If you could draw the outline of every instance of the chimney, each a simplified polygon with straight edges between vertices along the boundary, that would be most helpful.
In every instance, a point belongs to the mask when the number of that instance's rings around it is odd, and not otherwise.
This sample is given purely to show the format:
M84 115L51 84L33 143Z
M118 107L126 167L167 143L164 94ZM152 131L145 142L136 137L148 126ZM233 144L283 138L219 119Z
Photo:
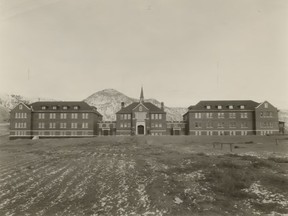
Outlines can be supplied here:
M125 103L123 102L121 102L121 109L125 107Z
M164 104L165 103L161 102L161 108L164 112Z

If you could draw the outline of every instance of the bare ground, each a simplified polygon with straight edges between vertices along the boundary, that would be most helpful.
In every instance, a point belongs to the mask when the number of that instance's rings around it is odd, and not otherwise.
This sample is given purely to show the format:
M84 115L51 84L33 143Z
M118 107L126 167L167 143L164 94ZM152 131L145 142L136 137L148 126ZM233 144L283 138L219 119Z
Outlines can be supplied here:
M0 215L173 215L281 215L288 214L288 142L284 139L275 144L275 137L187 137L106 137L75 139L17 140L11 142L5 136L0 138ZM233 143L232 152L229 143Z

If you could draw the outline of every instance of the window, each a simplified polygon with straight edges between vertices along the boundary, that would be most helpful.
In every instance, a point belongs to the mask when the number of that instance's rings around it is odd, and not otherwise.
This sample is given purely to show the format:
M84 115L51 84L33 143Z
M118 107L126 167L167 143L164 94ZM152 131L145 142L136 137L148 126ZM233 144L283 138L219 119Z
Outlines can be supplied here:
M162 123L159 123L158 127L159 126L161 129L162 127Z
M264 103L264 108L268 108L268 103Z
M41 108L42 110L46 110L46 106L42 106Z
M131 127L131 123L127 123L127 127Z
M19 106L20 111L21 110L23 109L23 105L21 103Z
M244 136L242 135L247 135L247 131L241 131L241 135Z
M50 136L55 136L56 135L55 131L50 131Z
M40 129L44 129L45 127L44 122L39 122L38 125L39 130Z
M230 131L230 136L235 136L236 135L236 131Z
M213 113L206 113L206 118L213 118Z
M139 109L139 111L142 111L142 106L140 106Z
M24 113L24 118L27 118L27 113Z
M82 119L88 119L88 113L82 113Z
M154 119L154 114L151 114L151 119Z
M74 106L74 110L78 110L80 108L78 106Z
M128 119L127 118L127 114L124 114L124 120Z
M162 119L162 114L157 114L159 115L159 119Z
M208 105L207 104L206 109L211 109L211 107L212 106Z
M72 131L71 134L73 136L77 136L77 131Z
M248 118L248 114L246 113L240 113L240 117L243 118Z
M229 118L233 119L236 118L236 113L229 113Z
M248 126L247 122L241 122L241 128L247 128Z
M222 107L223 106L219 105L218 104L217 109L222 109Z
M153 123L151 123L151 127L154 128L155 126L155 124Z
M120 125L120 128L123 128L124 127L122 122Z
M77 128L77 123L71 123L71 128Z
M88 128L88 123L86 122L87 123L82 123L82 128Z
M240 109L244 109L246 107L244 105L240 105Z
M206 127L209 128L213 128L213 123L211 122L207 122Z
M71 116L72 119L77 119L78 117L78 113L72 113Z
M229 109L233 109L233 105L229 105L228 107Z
M60 123L60 128L66 128L67 124L65 123Z
M200 135L201 136L202 135L201 131L195 131L195 135Z
M57 106L52 106L53 111L54 110L57 110Z
M67 113L61 113L60 115L60 119L66 119L67 117Z
M38 116L39 119L45 119L45 113L39 113Z
M236 122L229 122L229 128L236 128Z
M63 106L63 109L66 110L69 108L67 106Z
M131 115L129 114L127 114L129 121L131 119Z
M196 119L201 118L201 113L195 113L195 117Z
M49 123L49 128L51 129L54 128L52 129L56 128L56 123L55 122L53 123Z
M224 122L218 122L217 127L220 128L224 128Z
M56 113L50 113L49 118L52 119L56 119Z
M158 114L153 114L155 115L155 119L158 119Z
M201 123L199 122L195 122L195 128L201 128Z
M224 113L218 113L218 118L224 118Z

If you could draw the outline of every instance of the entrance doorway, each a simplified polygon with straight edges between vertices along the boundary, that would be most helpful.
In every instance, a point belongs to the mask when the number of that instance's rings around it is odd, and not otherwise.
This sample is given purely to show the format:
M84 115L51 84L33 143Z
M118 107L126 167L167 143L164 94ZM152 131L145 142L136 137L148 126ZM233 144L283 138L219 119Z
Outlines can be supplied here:
M105 130L103 132L104 134L102 135L107 136L109 135L109 130Z
M138 133L136 134L140 135L144 135L144 126L143 125L139 125L137 128Z

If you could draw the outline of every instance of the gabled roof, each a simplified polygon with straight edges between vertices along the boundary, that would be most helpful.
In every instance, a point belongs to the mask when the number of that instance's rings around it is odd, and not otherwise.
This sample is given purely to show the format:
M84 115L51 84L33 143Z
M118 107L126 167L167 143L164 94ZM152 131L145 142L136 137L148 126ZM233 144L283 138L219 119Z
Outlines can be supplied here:
M210 111L211 110L240 110L240 106L244 105L244 110L253 110L260 104L256 102L251 100L234 100L228 101L230 100L221 101L217 101L217 100L215 101L201 101L199 102L195 105L188 108L189 110L209 110L209 109L207 109L207 106L210 106ZM233 106L233 109L229 109L229 106ZM220 109L218 109L218 106L222 106L222 108Z
M162 109L153 104L149 102L146 102L142 103L143 105L144 106L148 109L150 113L165 113ZM119 110L116 114L127 114L132 113L133 109L141 103L139 102L135 102L131 104L126 107L123 108Z
M72 108L75 106L77 106L80 108L77 110L86 111L93 111L99 115L103 116L95 109L97 109L96 107L88 105L86 102L82 101L38 101L40 102L35 102L29 105L32 107L34 111L38 111L39 110L43 111L41 107L46 106L46 110L53 110L53 106L57 106L58 108L58 110L63 110L62 108L63 106L67 106L68 107L67 111L76 111Z

